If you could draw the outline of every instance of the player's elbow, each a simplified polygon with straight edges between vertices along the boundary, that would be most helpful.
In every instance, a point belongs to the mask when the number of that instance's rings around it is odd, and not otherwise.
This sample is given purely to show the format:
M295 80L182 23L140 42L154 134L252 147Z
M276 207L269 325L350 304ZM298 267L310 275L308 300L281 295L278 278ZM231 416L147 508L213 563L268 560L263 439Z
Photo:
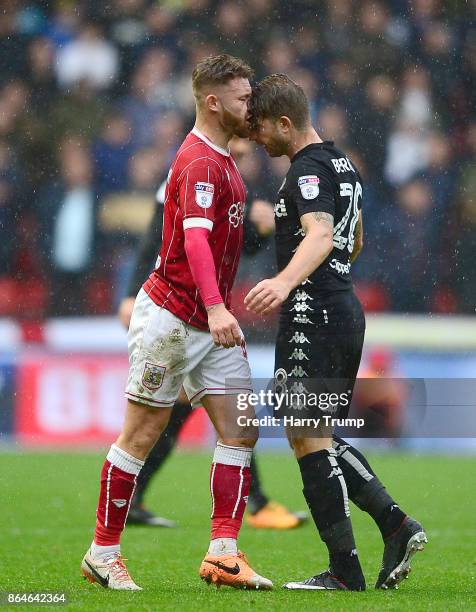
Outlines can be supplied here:
M330 254L333 249L333 234L330 230L321 235L320 241L325 252L326 257Z
M319 225L305 228L306 236L305 240L308 240L316 250L316 254L322 255L323 253L326 258L329 255L333 248L333 230L324 226L324 223Z
M307 236L312 237L312 241L319 251L324 253L326 257L329 255L333 248L333 234L332 230L322 226L318 226L309 230L306 234Z

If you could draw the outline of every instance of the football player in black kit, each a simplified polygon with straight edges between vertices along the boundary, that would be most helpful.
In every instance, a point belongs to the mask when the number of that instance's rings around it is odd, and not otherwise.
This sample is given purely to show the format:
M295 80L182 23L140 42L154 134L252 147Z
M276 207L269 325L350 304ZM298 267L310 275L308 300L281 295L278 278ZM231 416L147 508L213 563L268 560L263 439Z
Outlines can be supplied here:
M254 140L265 148L271 157L289 156L291 166L277 196L275 210L278 275L257 284L244 299L247 308L257 314L266 314L281 305L281 313L275 359L275 381L281 383L293 380L302 385L311 380L325 381L339 397L348 396L331 416L345 417L360 362L365 330L364 314L352 287L350 269L362 246L362 181L357 170L345 154L328 141L323 142L311 124L308 103L303 90L285 75L275 74L267 77L256 86L250 104L250 120ZM365 590L365 580L356 550L349 509L349 498L376 521L384 542L382 567L375 588L395 588L409 574L411 557L427 540L423 527L399 508L375 474L364 456L350 444L332 434L332 428L319 424L318 432L287 427L287 433L301 471L304 495L319 533L329 551L329 569L303 581L289 582L283 586L288 589L323 590ZM315 406L313 417L322 417L323 413Z

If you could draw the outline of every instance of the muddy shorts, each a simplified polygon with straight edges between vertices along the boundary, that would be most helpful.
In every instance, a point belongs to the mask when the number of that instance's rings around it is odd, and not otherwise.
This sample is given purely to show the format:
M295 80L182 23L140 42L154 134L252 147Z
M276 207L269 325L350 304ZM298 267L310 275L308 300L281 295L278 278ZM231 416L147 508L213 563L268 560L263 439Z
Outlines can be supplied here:
M244 339L241 347L225 348L215 346L210 331L203 331L189 325L167 310L156 305L141 288L136 300L128 334L129 374L125 395L128 399L154 407L173 407L182 386L193 406L198 406L205 395L236 394L251 390L251 372L247 357Z

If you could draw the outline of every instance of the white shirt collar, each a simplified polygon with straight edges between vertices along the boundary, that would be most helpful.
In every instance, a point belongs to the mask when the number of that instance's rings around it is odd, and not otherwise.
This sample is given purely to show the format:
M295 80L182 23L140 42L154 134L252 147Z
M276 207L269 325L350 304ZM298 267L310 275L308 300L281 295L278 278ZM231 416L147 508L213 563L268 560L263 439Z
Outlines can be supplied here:
M209 146L216 151L221 154L225 156L230 156L230 151L216 145L211 141L195 127L191 130L191 132L203 141Z

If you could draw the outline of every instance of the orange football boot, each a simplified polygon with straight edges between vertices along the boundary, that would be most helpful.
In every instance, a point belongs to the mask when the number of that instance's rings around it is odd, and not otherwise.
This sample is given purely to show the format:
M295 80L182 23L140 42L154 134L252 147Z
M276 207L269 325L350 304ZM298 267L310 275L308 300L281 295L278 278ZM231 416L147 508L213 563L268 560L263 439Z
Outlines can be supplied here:
M296 514L293 513L283 506L275 502L270 502L255 514L247 514L246 519L247 525L253 528L262 529L290 529L300 526L305 519L304 515Z
M209 584L213 584L219 587L223 585L229 586L237 589L272 590L273 584L270 580L259 575L250 567L247 559L244 553L239 550L237 555L233 555L215 556L207 554L202 562L199 572L200 578Z

